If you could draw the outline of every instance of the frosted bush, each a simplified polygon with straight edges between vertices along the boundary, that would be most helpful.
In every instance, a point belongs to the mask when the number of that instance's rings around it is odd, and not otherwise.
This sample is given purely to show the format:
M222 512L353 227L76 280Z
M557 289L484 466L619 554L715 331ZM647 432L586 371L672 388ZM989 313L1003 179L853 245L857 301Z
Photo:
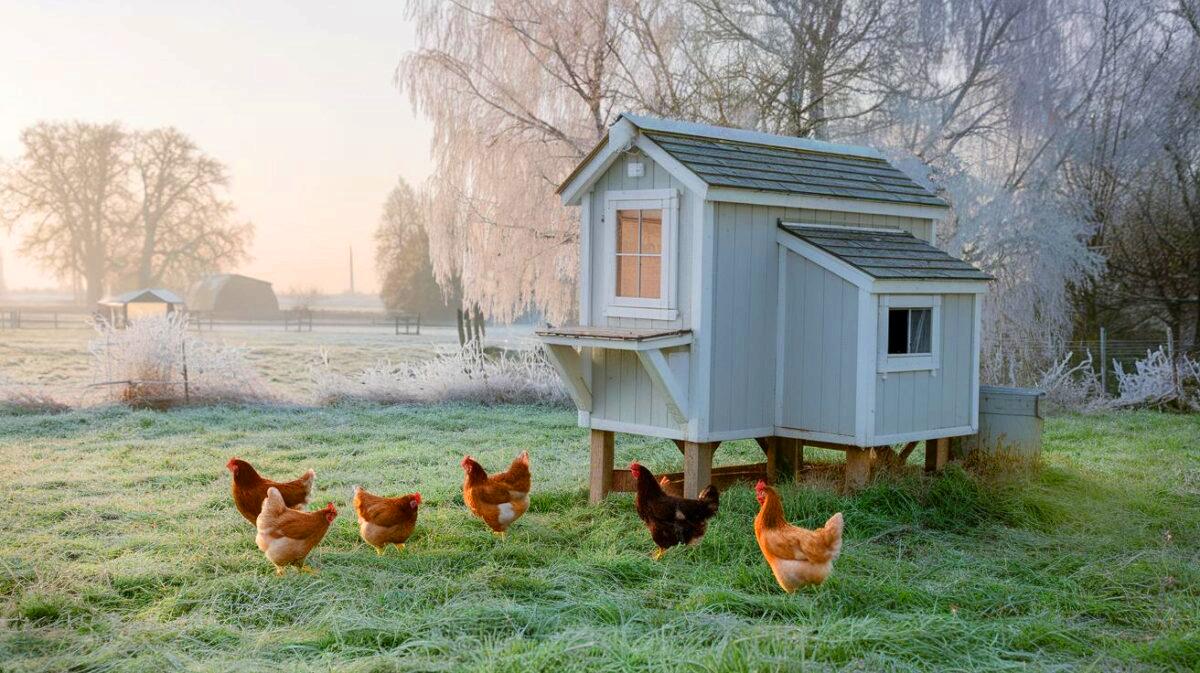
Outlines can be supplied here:
M1055 361L1051 367L1041 372L1035 387L1045 393L1046 400L1051 406L1061 409L1086 412L1099 411L1111 405L1102 393L1099 379L1093 367L1091 351L1077 363L1073 365L1074 355L1070 353Z
M93 357L93 378L116 400L136 407L167 408L184 404L251 403L271 401L272 397L258 373L246 360L241 350L205 341L188 334L186 316L176 313L140 319L121 330L105 322L96 323L97 337L90 343L89 350Z
M59 413L69 410L70 406L44 390L15 382L0 374L0 413Z
M1185 355L1173 364L1165 349L1161 347L1155 351L1148 351L1146 358L1135 362L1133 371L1126 372L1119 362L1114 362L1115 372L1119 386L1119 397L1112 401L1115 407L1171 407L1191 411L1200 411L1200 363Z
M540 350L524 350L499 356L489 355L469 344L461 349L437 355L431 359L401 365L385 361L352 376L343 375L332 370L324 352L321 363L313 368L314 387L319 402L326 404L348 401L359 401L386 404L434 404L448 402L470 402L482 404L534 404L569 406L570 400L557 374Z

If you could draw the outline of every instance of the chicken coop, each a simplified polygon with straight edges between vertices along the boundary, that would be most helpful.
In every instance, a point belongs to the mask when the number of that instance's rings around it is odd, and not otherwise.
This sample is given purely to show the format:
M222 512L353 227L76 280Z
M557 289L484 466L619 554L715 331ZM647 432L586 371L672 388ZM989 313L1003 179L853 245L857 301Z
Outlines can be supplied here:
M948 214L948 204L869 148L624 114L558 189L564 204L579 206L581 261L578 324L544 328L537 332L577 407L579 424L591 430L590 500L597 502L612 490L633 490L629 471L613 469L614 432L674 440L683 454L682 491L694 498L705 485L743 478L776 478L801 469L805 445L845 451L847 487L864 483L874 448L898 451L905 456L924 441L927 468L938 469L948 457L948 439L977 431L981 302L991 277L934 246L938 222ZM755 439L766 454L763 464L712 469L713 454L722 441Z

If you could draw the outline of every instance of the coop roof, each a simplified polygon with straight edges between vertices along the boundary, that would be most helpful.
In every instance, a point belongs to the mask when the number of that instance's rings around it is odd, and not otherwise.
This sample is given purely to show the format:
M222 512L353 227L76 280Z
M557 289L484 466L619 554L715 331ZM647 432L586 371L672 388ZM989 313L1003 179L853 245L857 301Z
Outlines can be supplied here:
M854 201L870 201L893 205L943 209L948 207L947 203L890 163L882 154L871 148L648 117L625 113L613 127L614 131L626 122L659 150L708 187ZM615 134L611 131L558 189L569 200L575 197L587 167L600 159L638 144L626 131ZM612 147L618 143L628 147Z
M172 291L159 288L146 288L108 296L98 302L105 305L120 305L132 303L149 303L158 302L172 304L184 304L184 300Z
M943 251L905 231L890 229L870 229L792 224L781 222L779 226L782 230L843 261L876 279L897 280L948 280L987 281L993 278L966 262Z

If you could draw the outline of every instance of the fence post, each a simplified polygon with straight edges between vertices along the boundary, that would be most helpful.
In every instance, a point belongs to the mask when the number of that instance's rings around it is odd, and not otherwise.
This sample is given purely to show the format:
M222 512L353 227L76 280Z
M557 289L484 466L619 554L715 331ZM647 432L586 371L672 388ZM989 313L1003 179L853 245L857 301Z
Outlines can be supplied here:
M1107 348L1106 329L1100 326L1100 347L1101 372L1100 370L1101 380L1102 396L1106 397L1108 395L1107 378Z
M181 341L182 369L182 373L185 397L185 404L190 404L190 396L189 381L186 354L186 332L185 332L183 341Z
M420 334L421 324L421 316L418 312L416 319L416 334L418 335Z

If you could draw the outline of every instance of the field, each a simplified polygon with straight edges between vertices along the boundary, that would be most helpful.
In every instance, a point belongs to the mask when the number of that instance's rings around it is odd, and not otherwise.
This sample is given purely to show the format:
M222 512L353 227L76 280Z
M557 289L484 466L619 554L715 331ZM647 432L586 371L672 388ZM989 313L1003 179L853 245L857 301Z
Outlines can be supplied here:
M842 497L821 479L782 489L790 519L813 526L838 509L846 512L846 544L829 583L788 596L777 588L752 538L755 503L749 487L725 493L720 514L699 546L673 550L659 563L626 495L613 496L600 508L586 506L586 438L567 411L525 407L452 407L214 408L160 413L98 408L53 416L0 416L0 671L327 670L772 670L1195 670L1200 660L1200 418L1146 412L1050 419L1043 468L1020 477L981 476L953 467L942 478L886 477L856 497ZM312 465L318 473L315 503L335 502L343 514L311 559L320 574L276 576L254 545L252 528L233 510L224 463L232 454L252 460L270 475L291 476ZM468 516L461 503L459 457L469 450L488 467L506 464L521 447L531 450L535 481L531 510L501 542ZM417 531L404 552L378 557L359 540L346 499L354 483L393 493L421 490L425 499ZM655 470L677 466L678 452L666 442L620 438L617 461L639 458ZM758 451L750 442L722 447L717 462L742 462Z
M425 325L420 335L393 335L387 326L353 332L319 328L311 332L287 332L277 325L256 327L225 327L193 333L202 338L238 348L245 352L247 359L264 378L274 393L286 401L306 403L312 401L311 368L326 357L332 369L345 373L357 372L384 359L397 363L430 357L437 350L457 347L457 334L454 327ZM89 385L104 379L94 368L88 345L97 335L92 329L74 327L61 329L30 329L0 330L0 386L6 380L35 387L73 406L92 405L104 400L107 390ZM528 326L490 327L486 345L510 348L527 347L533 329Z

